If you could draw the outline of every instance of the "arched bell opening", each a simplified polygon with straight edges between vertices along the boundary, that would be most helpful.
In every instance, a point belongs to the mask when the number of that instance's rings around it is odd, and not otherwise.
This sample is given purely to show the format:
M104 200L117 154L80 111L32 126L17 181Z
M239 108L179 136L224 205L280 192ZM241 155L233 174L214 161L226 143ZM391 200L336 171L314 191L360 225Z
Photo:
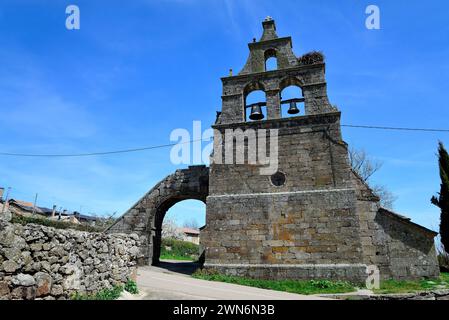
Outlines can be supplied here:
M244 101L245 121L249 122L252 121L259 121L267 118L267 110L266 95L264 87L259 83L253 83L248 85L244 91Z
M305 114L305 107L304 100L301 87L297 85L293 84L285 87L280 93L281 115L282 118L300 116Z
M278 64L277 53L275 49L269 49L264 52L265 63L265 71L270 71L277 70L278 68Z

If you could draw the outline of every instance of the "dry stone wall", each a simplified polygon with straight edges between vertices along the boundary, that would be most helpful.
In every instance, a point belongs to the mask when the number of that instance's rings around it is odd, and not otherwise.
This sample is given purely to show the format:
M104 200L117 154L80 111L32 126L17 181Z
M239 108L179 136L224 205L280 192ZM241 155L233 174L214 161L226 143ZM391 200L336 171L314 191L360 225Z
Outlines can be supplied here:
M73 293L94 293L117 284L123 284L129 279L134 277L136 263L139 253L139 237L135 234L117 234L109 235L51 228L35 224L21 225L0 220L0 299L69 299Z

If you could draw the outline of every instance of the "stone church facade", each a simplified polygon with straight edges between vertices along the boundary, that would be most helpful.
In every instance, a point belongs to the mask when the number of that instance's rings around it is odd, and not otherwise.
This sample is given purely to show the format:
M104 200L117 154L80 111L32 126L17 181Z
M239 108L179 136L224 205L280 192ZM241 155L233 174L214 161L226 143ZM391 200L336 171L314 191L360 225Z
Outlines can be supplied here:
M367 266L376 266L382 279L409 279L438 277L439 272L434 241L436 233L412 222L407 218L381 207L378 198L351 168L348 159L348 145L342 140L339 110L328 101L326 86L324 56L316 51L296 58L293 52L291 37L277 37L275 23L270 17L263 22L263 36L249 44L249 58L240 73L223 78L222 109L214 125L216 142L228 130L276 130L278 137L278 170L270 175L260 174L261 165L245 162L240 164L214 160L209 167L195 166L177 172L163 180L132 207L108 232L138 232L146 241L146 246L141 248L144 256L142 263L158 263L162 219L169 207L183 199L198 199L206 203L206 226L201 233L201 244L205 251L205 268L217 270L222 273L256 278L283 279L342 279L363 283L367 276ZM262 90L266 96L265 102L250 105L246 104L246 97L255 90ZM297 86L303 94L295 99L282 100L282 90L291 86ZM228 140L214 146L214 155L230 148L235 151L236 147L227 145ZM278 64L276 70L265 70L268 58L275 58ZM295 116L283 117L285 106Z

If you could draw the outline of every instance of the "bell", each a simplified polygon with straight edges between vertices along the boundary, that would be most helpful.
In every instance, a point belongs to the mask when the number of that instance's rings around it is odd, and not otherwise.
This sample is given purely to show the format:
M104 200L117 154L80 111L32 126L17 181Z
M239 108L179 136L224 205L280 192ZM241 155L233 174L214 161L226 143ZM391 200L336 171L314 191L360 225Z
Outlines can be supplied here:
M261 120L265 117L264 116L261 110L261 106L257 105L255 105L251 107L251 113L249 117L249 119L254 120Z
M288 114L295 114L299 113L299 108L298 110L296 102L292 101L291 103L290 101L290 106L288 112Z

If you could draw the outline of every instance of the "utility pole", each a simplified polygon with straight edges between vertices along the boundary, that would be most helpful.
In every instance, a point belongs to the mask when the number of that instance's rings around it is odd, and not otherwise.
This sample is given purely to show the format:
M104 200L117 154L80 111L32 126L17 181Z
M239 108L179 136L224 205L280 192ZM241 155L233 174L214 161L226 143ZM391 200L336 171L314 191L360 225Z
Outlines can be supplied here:
M36 193L34 202L33 207L32 214L34 215L35 214L36 204L37 203L38 193Z

